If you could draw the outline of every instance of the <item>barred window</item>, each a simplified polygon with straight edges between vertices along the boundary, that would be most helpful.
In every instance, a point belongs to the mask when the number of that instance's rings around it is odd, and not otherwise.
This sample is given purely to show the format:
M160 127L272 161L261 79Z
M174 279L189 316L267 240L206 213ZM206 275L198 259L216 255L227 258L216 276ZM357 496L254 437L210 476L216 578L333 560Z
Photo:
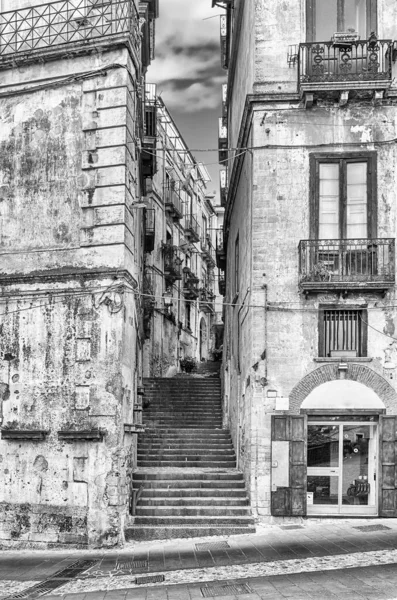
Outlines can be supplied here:
M367 322L366 311L362 309L355 309L343 310L332 308L320 310L319 323L319 356L328 357L363 357L367 355Z

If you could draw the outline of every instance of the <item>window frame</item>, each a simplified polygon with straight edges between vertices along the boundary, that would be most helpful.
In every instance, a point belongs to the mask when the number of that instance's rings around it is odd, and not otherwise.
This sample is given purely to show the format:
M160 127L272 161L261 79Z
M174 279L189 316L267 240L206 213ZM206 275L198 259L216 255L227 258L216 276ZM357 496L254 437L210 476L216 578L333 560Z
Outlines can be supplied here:
M325 312L330 310L349 311L359 311L361 314L361 333L362 337L361 342L361 354L356 357L359 358L364 358L368 357L368 311L366 307L355 305L343 305L343 306L336 304L320 304L318 314L318 358L331 358L325 355L325 341L324 322Z
M315 4L316 0L306 0L306 42L324 42L330 40L321 40L315 39L314 25L315 21ZM366 12L367 30L366 32L367 36L367 40L372 31L377 32L377 0L367 0Z
M310 156L310 239L319 239L319 169L320 163L339 163L340 174L339 183L340 187L339 192L339 208L341 217L339 227L340 240L349 239L344 237L346 230L346 218L347 200L345 192L346 172L346 165L350 163L359 162L367 162L367 239L372 239L377 238L377 153L374 151L366 151L368 152L335 154L336 153L312 153Z

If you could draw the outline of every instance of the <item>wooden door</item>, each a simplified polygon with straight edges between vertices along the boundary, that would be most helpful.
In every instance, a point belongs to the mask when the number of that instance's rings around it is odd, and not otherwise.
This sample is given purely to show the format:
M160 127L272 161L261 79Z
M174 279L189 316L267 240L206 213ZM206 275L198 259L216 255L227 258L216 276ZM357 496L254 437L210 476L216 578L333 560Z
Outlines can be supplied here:
M306 516L307 469L306 449L307 445L307 419L305 415L274 415L272 418L272 442L287 442L289 446L285 446L289 461L289 468L288 485L280 487L271 492L271 512L273 516Z
M396 470L397 446L397 417L384 415L380 417L380 466L379 515L385 517L397 517L397 494L396 489L397 485Z

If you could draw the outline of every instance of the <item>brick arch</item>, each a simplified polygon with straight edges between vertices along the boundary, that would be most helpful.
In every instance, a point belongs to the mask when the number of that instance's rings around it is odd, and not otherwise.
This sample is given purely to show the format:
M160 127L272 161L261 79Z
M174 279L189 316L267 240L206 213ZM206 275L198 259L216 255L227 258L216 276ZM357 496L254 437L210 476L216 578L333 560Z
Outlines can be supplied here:
M373 390L384 403L388 414L397 414L397 393L388 381L383 377L367 366L355 363L348 363L347 371L345 377L346 379L358 382ZM321 366L314 370L307 375L294 387L289 396L290 402L290 411L297 414L305 398L317 387L327 382L339 379L338 363Z

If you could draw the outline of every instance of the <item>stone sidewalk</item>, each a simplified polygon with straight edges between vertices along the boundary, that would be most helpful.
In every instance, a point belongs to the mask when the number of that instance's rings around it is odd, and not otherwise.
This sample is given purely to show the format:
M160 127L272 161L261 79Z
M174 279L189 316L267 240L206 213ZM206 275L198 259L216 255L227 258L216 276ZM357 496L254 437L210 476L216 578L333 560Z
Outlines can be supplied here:
M270 594L258 597L306 597L387 598L376 594L376 587L387 588L393 579L395 585L392 599L397 598L397 520L383 519L316 519L290 522L278 521L258 529L257 533L223 538L187 539L129 544L122 549L81 551L3 551L0 556L0 598L11 598L17 593L28 600L46 592L45 599L86 600L93 598L112 600L131 598L143 599L216 597L255 598L255 586L268 589ZM345 596L339 596L325 586L320 595L312 596L309 588L320 590L315 582L320 578L324 584L337 578L354 583L354 590L341 583ZM374 574L374 584L363 583L369 572L374 569L380 576ZM288 596L281 581L287 581L292 593ZM358 595L355 589L359 585L369 596ZM235 582L230 589L214 583L220 581L228 584ZM140 579L144 577L157 577L155 581ZM281 585L283 592L277 590Z

